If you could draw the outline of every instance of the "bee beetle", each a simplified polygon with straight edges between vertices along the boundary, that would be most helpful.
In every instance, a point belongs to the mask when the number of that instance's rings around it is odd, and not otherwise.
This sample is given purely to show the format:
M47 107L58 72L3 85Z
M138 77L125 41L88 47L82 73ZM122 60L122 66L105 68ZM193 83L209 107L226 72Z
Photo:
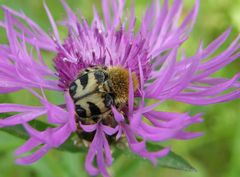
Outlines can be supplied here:
M75 80L70 84L69 88L69 92L73 100L75 105L75 109L77 117L81 120L92 119L103 119L111 113L111 106L115 106L117 108L126 104L128 99L129 75L129 71L121 67L107 67L97 66L95 67L90 67L85 69L81 71ZM135 73L131 73L132 75L133 84L134 92L138 87L138 82L137 77Z

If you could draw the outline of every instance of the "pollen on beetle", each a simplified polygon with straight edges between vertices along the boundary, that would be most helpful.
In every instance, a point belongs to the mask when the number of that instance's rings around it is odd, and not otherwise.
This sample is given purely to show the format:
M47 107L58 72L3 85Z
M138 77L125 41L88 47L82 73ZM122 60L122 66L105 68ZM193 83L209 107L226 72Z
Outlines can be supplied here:
M108 68L109 79L110 79L112 86L113 91L116 95L115 101L120 104L125 103L126 103L128 99L129 87L129 71L121 67L117 66L118 67L112 67ZM133 71L132 74L132 80L134 92L137 90L139 84L138 81L136 74Z

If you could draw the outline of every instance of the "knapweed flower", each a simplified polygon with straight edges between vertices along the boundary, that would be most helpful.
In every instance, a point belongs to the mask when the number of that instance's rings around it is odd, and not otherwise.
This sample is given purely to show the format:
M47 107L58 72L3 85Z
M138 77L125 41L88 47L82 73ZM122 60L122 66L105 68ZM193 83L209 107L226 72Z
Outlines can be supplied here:
M90 175L97 175L110 176L105 168L113 163L110 145L114 146L121 139L125 139L132 152L150 160L155 164L157 159L167 155L170 149L167 148L152 152L147 149L146 142L161 142L172 139L186 140L200 136L199 132L188 132L184 129L190 125L201 122L201 113L191 117L188 113L166 112L157 111L155 107L168 100L173 100L195 105L206 105L233 100L240 97L240 74L237 74L230 79L211 77L211 75L235 60L240 56L239 49L239 35L226 50L219 54L214 54L217 49L225 42L231 30L227 30L204 49L201 42L195 54L190 57L185 56L180 47L188 38L196 19L199 7L199 0L195 2L193 9L179 22L182 15L182 0L175 0L170 8L167 0L163 2L161 6L158 0L154 1L146 11L139 27L136 27L136 20L133 3L130 8L125 8L124 0L118 0L114 1L102 0L103 20L94 7L94 18L90 24L80 13L80 19L76 16L63 0L62 2L68 17L59 24L68 28L68 35L64 40L60 39L57 26L47 6L44 5L51 24L53 33L49 35L40 28L37 24L22 13L17 12L2 5L5 19L0 22L0 26L5 29L9 43L0 45L0 93L5 94L25 89L40 101L38 106L4 103L0 104L0 113L10 113L14 115L0 120L0 127L23 125L29 135L29 139L20 147L16 150L17 164L27 165L39 160L51 149L60 147L73 134L79 135L79 140L83 140L88 147L88 151L85 162L85 167ZM61 92L66 101L58 105L51 103L45 94L46 90ZM50 125L46 130L40 131L33 128L28 122L40 118ZM42 51L48 51L55 54L52 63L55 69L50 69L46 63L47 59L42 56ZM156 102L151 105L147 104L145 100L153 100Z

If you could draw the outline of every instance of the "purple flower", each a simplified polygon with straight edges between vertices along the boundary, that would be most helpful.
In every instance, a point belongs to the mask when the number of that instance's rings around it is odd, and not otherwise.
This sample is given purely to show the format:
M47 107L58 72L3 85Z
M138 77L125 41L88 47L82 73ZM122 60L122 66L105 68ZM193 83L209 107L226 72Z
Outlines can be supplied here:
M193 8L179 26L179 19L182 14L182 0L175 0L170 8L167 0L165 0L160 8L159 1L154 1L146 11L139 28L135 26L136 19L133 5L125 10L124 0L112 1L102 0L102 6L104 19L100 18L96 9L94 9L94 19L90 25L82 16L80 21L63 0L62 3L69 17L60 23L68 28L68 35L62 42L59 36L57 26L47 6L45 8L52 27L53 34L50 36L46 33L34 22L22 13L15 12L7 7L2 7L5 16L4 20L0 22L0 26L6 30L9 43L0 45L0 93L5 94L18 91L24 89L28 91L39 100L39 106L32 106L17 104L0 103L0 113L19 113L0 120L0 127L13 126L19 124L23 125L29 135L28 141L16 150L17 163L25 165L33 163L45 155L50 149L59 147L73 134L78 134L80 139L88 142L89 148L85 163L86 169L90 175L96 175L100 173L104 176L109 176L106 167L112 165L112 159L110 143L114 144L118 143L119 139L125 138L132 152L150 160L155 164L158 158L167 155L170 149L166 148L153 152L149 152L146 147L147 142L160 142L172 139L179 139L184 140L198 137L202 133L194 132L186 132L185 127L202 121L200 113L192 117L187 113L165 112L154 110L157 106L167 100L173 100L195 105L206 105L233 100L240 97L240 72L230 79L211 77L211 75L235 60L240 56L239 49L239 35L226 50L219 54L214 54L217 49L225 42L231 30L227 30L205 48L200 44L198 49L194 55L190 57L185 56L180 47L187 39L195 22L199 7L199 1L197 0ZM120 89L119 93L126 87L124 104L120 107L112 103L109 109L110 113L97 121L86 122L76 114L76 105L73 101L73 96L69 94L69 87L83 70L97 66L110 68L119 67L121 71L127 73L125 80L115 79L125 86ZM43 131L39 131L30 126L29 122L44 115L48 118L43 120L52 126ZM65 99L64 103L57 105L50 102L45 94L45 90L52 90L56 92L60 92ZM42 56L42 51L48 51L54 53L53 63L56 70L49 69ZM148 105L146 100L156 100L156 104ZM31 155L21 156L31 150Z

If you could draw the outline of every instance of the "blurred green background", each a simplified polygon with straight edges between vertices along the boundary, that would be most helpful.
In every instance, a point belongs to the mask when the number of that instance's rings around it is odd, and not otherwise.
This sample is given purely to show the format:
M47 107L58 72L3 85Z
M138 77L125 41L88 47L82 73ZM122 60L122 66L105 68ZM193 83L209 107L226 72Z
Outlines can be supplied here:
M201 107L169 102L161 106L161 109L181 112L186 111L193 113L201 112L205 112L204 116L205 122L200 125L193 126L191 129L201 131L205 133L203 137L188 141L173 141L169 143L174 151L187 159L198 171L193 173L179 171L157 167L153 167L150 163L144 162L139 162L124 155L120 158L115 160L112 168L108 169L114 177L136 177L201 177L238 177L240 174L240 120L238 120L240 116L240 100L236 100L231 102L208 106ZM23 141L0 131L0 177L83 177L87 175L83 167L84 158L84 154L75 154L53 150L38 162L30 166L18 166L14 164L14 158L13 153L15 148L21 145ZM196 25L190 39L184 46L187 50L187 54L192 54L197 47L200 40L204 41L205 46L224 31L229 26L233 26L233 31L228 41L219 51L223 50L240 31L240 0L233 0L229 1L225 0L202 0L200 11ZM51 28L41 1L19 0L0 0L0 5L6 5L18 11L22 10L30 17L38 23L46 32ZM91 20L92 16L92 5L96 3L98 8L101 1L93 0L66 0L74 10L81 9L84 15L87 19ZM10 102L14 103L18 102L31 104L32 96L22 91L21 94L0 95L0 102ZM45 0L51 10L55 20L61 20L65 15L64 11L58 0ZM218 76L231 77L240 70L240 62L238 60L216 74ZM138 0L135 2L138 19L139 20L146 6L151 1L145 0ZM186 12L193 6L194 0L184 0L184 12ZM6 39L4 31L0 29L0 39L1 43L6 43ZM67 32L60 28L63 37ZM3 20L3 14L1 10L0 17Z

